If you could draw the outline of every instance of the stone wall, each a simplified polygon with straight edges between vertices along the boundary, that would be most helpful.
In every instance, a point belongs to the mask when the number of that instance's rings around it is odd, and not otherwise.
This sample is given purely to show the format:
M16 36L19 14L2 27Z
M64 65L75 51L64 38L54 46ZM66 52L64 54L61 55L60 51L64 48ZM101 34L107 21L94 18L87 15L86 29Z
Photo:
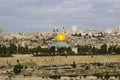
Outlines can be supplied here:
M53 56L49 57L51 56L47 57L33 57L29 55L15 55L17 56L5 58L1 57L0 60L0 66L4 66L13 65L17 64L17 61L18 59L19 63L27 65L32 65L32 63L34 67L36 65L41 66L43 66L56 65L72 64L73 62L78 63L90 63L99 62L103 63L108 62L120 62L120 55L106 55L92 56L66 56L68 57L64 56L59 56L51 57Z

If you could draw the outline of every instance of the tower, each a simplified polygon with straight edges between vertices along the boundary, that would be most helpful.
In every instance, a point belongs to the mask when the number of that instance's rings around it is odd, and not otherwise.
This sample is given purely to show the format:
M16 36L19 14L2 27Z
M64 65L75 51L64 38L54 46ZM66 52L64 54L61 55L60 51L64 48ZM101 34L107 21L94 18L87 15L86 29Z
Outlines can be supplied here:
M53 32L58 32L58 30L59 29L55 28L54 27Z
M77 30L77 26L72 26L72 32L76 32Z
M120 34L120 26L119 24L118 31Z
M64 34L65 30L64 25L62 28L62 31Z

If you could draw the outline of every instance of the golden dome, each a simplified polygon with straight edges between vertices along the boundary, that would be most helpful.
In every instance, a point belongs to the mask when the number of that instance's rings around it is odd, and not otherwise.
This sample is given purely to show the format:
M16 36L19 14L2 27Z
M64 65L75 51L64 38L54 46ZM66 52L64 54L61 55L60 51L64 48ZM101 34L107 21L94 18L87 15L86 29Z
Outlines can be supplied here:
M67 39L67 37L62 33L61 33L57 34L57 36L55 38L56 41L66 41Z

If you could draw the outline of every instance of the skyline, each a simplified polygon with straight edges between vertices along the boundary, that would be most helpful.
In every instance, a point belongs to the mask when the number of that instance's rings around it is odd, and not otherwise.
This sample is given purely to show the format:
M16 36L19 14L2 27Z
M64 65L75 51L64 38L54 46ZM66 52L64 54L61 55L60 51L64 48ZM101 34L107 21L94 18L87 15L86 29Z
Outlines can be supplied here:
M76 25L80 31L81 30L92 28L98 30L105 30L109 28L119 26L120 24L120 15L119 17L120 11L120 1L118 0L77 0L38 0L13 0L0 0L0 27L4 29L5 31L5 33L24 32L35 32L52 31L55 27L60 28L64 27L63 26L67 29L72 29L70 28L74 25Z

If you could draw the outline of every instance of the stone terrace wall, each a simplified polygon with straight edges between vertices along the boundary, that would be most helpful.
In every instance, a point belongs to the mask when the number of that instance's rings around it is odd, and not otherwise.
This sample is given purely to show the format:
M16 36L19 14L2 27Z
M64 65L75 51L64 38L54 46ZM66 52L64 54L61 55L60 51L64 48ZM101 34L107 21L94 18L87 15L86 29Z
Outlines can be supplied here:
M106 55L92 56L66 56L68 57L63 56L59 56L51 57L53 56L49 57L33 57L29 55L15 55L17 56L6 58L0 57L0 66L7 66L8 64L13 65L17 64L17 61L18 59L21 64L27 64L25 65L29 64L29 65L33 63L34 63L39 66L43 66L56 65L57 65L72 64L74 60L75 63L90 63L99 62L103 63L108 62L120 62L120 55Z

